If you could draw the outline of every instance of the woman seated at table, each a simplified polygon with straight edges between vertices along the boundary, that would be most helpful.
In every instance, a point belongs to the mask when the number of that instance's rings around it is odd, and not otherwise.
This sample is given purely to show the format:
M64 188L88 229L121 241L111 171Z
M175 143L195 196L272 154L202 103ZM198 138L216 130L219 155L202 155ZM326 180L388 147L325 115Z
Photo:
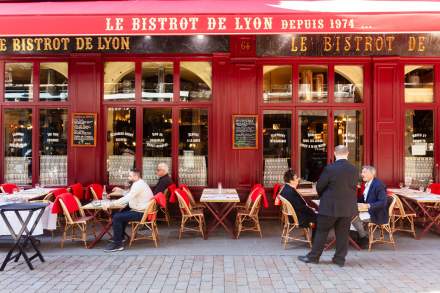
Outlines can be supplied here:
M313 227L316 227L317 216L315 212L307 203L302 196L298 193L296 189L299 184L299 178L292 169L285 172L284 177L285 184L282 188L280 195L291 203L296 213L300 226L305 227L313 223Z

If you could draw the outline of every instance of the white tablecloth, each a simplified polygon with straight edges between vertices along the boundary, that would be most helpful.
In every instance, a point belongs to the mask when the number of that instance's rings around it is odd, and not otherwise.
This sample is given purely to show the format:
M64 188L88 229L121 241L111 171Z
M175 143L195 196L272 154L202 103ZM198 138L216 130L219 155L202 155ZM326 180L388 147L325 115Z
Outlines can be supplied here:
M45 208L45 210L32 235L39 235L43 234L43 229L48 230L56 230L57 214L52 214L51 211L53 203L49 203L51 204ZM14 211L4 212L9 221L9 222L17 234L22 226L19 220L16 215ZM0 215L0 235L10 235L10 232L6 224ZM38 215L39 211L33 213L33 215L28 225L28 229L30 230L35 222ZM24 222L27 217L29 212L23 210L20 214Z

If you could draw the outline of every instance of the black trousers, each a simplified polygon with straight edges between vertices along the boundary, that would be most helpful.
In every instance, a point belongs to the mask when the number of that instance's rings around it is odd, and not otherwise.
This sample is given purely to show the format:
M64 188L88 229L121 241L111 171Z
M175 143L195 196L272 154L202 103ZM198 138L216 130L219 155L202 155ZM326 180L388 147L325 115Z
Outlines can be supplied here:
M143 213L130 210L129 208L126 208L122 210L123 211L113 213L112 217L113 239L113 241L117 244L121 246L127 224L131 221L138 221L142 219Z
M351 221L351 217L334 217L322 215L318 215L317 220L317 226L311 252L308 255L308 257L315 260L319 260L322 253L326 244L329 232L333 228L335 229L336 245L336 251L333 258L333 261L344 264L348 249L348 240Z

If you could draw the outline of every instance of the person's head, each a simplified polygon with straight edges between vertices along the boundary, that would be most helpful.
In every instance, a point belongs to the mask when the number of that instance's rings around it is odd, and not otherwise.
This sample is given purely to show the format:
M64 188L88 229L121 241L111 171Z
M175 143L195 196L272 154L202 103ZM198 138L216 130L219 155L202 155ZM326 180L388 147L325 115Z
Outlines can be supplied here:
M339 145L335 147L334 154L336 158L336 160L341 159L347 159L348 157L349 152L347 147L344 145Z
M160 177L167 175L169 171L169 168L167 164L162 162L158 164L156 170L156 175Z
M285 183L289 183L295 185L297 185L299 182L299 178L293 169L288 169L284 174L284 181Z
M372 166L363 166L361 173L362 178L364 182L367 182L373 179L376 175L376 169Z
M134 182L138 181L140 178L140 171L136 169L131 169L129 172L128 180L130 185Z

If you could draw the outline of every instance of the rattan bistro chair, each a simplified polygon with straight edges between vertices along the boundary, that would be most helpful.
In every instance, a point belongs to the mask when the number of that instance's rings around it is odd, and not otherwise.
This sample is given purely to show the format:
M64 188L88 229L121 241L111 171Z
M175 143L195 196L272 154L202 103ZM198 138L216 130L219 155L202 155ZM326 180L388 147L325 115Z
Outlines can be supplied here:
M395 241L393 236L392 221L394 214L394 209L396 202L397 197L394 193L387 198L389 216L388 223L382 224L368 223L369 250L371 251L372 244L376 243L380 243L391 244L395 250ZM388 234L388 239L386 239L386 234ZM378 237L375 236L379 233Z
M175 192L177 197L182 217L181 218L181 223L179 231L179 239L181 239L182 233L187 232L199 232L204 239L205 224L205 220L203 210L195 210L189 205L188 205L183 196L178 188Z
M76 197L72 195L72 196L76 201L79 208L78 212L70 213L65 204L61 198L59 200L61 206L65 217L65 225L63 235L61 241L61 247L63 249L65 240L79 240L83 241L86 248L87 248L87 225L90 221L92 224L93 234L96 239L96 235L94 223L94 216L86 216L80 202ZM67 235L70 230L70 237L71 238L67 239ZM79 231L79 235L77 235L77 228Z
M413 234L413 237L416 238L416 234L414 222L414 218L416 217L416 213L407 213L404 208L403 204L399 197L396 195L394 195L396 200L395 204L394 213L391 220L392 220L392 227L393 233L397 231L406 232ZM405 224L407 224L407 227L405 227Z
M237 212L236 221L235 226L237 227L237 231L236 238L239 238L241 232L246 231L254 231L259 233L262 239L262 234L261 227L259 221L259 212L263 195L260 193L255 199L248 210L242 210Z
M283 218L282 222L284 223L281 239L284 245L284 249L286 249L288 243L293 241L297 241L307 243L312 248L312 242L311 237L312 233L312 229L310 226L302 227L299 224L298 218L294 209L292 205L288 200L281 196L279 196L282 203L282 218ZM305 238L299 238L299 236L295 236L295 230L302 230Z
M199 202L199 203L196 202L194 197L192 193L188 187L186 186L181 186L180 188L187 194L190 202L191 207L197 209L204 209L205 207L205 205L204 204Z
M164 208L163 206L159 206L158 210L158 214L160 214L162 215L157 217L157 221L167 222L167 225L170 226L170 216L168 208L168 202L170 198L170 190L168 187L166 190L165 188L164 194L166 198L166 202Z
M131 235L129 245L131 248L132 243L137 240L144 240L142 239L153 240L155 247L159 247L157 243L159 238L158 228L156 223L157 213L157 205L156 200L152 199L149 203L143 214L142 220L138 221L132 221L129 223L131 226ZM138 236L138 232L143 228L146 228L142 230L151 232L151 236L145 235Z

